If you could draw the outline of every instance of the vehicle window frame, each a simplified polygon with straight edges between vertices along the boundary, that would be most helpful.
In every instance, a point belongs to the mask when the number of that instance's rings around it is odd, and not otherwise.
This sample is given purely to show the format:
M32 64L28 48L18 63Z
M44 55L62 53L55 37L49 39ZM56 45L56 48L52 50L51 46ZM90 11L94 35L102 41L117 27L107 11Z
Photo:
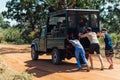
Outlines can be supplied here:
M44 28L40 29L42 30L41 33L41 34L40 38L43 39L46 37L46 29Z

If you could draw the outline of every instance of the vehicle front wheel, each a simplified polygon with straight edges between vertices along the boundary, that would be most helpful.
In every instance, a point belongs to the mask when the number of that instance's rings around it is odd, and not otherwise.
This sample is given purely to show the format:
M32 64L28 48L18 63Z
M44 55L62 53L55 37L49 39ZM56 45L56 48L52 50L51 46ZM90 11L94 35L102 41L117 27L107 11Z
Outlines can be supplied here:
M62 60L61 61L60 53L58 49L53 49L52 54L52 63L55 64L60 64Z
M35 50L34 46L32 46L31 49L31 56L32 60L38 60L38 54Z

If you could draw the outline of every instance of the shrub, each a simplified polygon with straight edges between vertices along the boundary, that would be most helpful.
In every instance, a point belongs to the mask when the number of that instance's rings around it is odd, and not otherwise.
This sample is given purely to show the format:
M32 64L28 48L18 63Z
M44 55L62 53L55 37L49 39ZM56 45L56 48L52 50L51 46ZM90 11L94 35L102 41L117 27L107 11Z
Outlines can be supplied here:
M103 37L99 37L98 39L101 45L102 43L103 45L104 41Z
M32 39L29 35L32 30L30 29L26 29L22 32L21 37L21 38L25 40L26 43L31 43Z
M120 42L120 34L117 34L117 43Z
M117 34L115 33L111 33L110 36L112 40L114 46L116 44L118 40L117 39Z
M17 28L10 27L6 29L5 28L4 35L5 39L7 42L11 42L15 41L21 37L21 33L19 29Z
M4 37L3 33L4 31L0 26L0 43L3 41Z
M30 32L29 37L31 37L33 39L37 37L38 38L40 34L40 30L39 29L35 29L35 30Z
M9 27L4 29L0 28L0 42L5 43L21 44L27 43L31 43L31 42L34 38L39 37L39 29L32 30L31 28L23 29L18 28L14 27Z
M119 41L120 43L120 35L115 33L111 33L110 36L112 40L113 45L116 45ZM103 44L104 42L104 40L101 36L99 39L100 44Z
M17 39L15 42L15 44L24 44L25 42L25 40L21 39Z

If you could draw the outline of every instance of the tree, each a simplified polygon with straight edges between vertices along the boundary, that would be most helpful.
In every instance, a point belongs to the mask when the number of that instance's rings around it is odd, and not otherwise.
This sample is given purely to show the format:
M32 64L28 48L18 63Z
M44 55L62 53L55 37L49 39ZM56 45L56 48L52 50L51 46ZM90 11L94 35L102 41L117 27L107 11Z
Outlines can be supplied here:
M5 18L15 19L15 20L20 23L22 27L25 27L25 25L29 25L30 29L31 27L33 31L36 25L37 26L41 26L45 24L46 23L47 15L49 11L50 8L52 8L52 11L57 10L58 10L58 3L60 0L12 0L7 2L6 6L8 9L9 10L5 11L2 13ZM100 10L100 16L102 21L105 26L111 26L108 29L113 32L113 31L117 31L120 32L119 29L120 31L120 4L119 0L62 0L63 1L65 6L71 4L72 1L74 2L75 1L74 6L74 8L83 9L96 9ZM107 7L106 7L108 4L112 4Z
M107 0L109 1L104 4L100 6L102 6L101 9L101 17L103 24L103 26L107 28L110 32L114 32L119 34L120 32L120 1L118 0Z
M4 17L10 19L8 18L13 19L14 19L20 24L24 27L25 24L29 24L29 27L33 29L34 30L35 25L41 25L39 26L43 25L45 20L44 20L46 16L47 15L45 15L47 11L45 9L46 6L42 4L44 4L44 1L42 0L10 0L12 1L8 1L6 4L6 8L7 6L8 10L3 12L2 13Z
M0 16L0 27L5 28L6 28L10 26L10 22L6 21L5 22L1 13Z

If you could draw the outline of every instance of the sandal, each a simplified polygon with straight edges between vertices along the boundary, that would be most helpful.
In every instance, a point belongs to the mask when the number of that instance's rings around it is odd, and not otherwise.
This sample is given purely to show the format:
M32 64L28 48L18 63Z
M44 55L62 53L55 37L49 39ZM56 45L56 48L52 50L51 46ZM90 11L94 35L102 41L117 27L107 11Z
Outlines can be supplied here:
M109 69L113 69L113 66L112 63L109 67Z
M87 72L90 72L90 68L91 67L87 66Z
M100 70L104 70L104 66L103 68L102 66Z

